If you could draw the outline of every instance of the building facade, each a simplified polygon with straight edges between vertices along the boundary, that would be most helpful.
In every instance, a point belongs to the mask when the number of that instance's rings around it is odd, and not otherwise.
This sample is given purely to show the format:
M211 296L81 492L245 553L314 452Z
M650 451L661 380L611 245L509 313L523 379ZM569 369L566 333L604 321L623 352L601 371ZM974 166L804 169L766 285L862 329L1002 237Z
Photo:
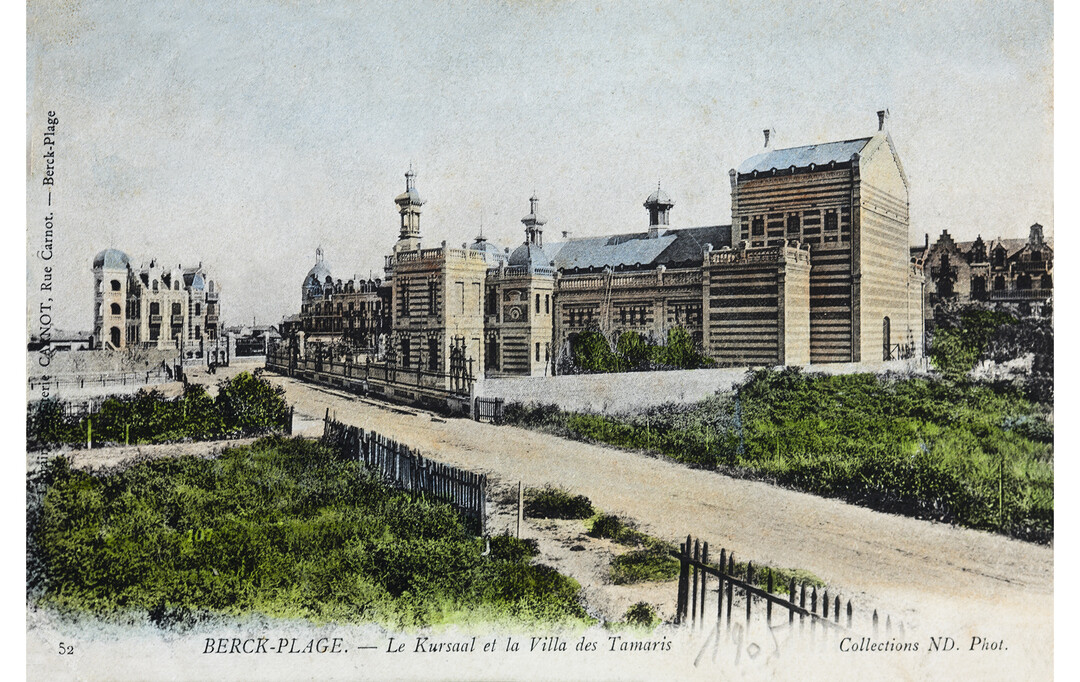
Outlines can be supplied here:
M578 333L597 330L610 339L630 330L662 343L671 329L682 327L719 366L868 362L918 356L922 354L925 286L921 255L909 252L908 182L885 124L885 112L879 112L877 133L858 139L785 149L767 148L730 171L731 224L672 229L673 200L659 187L644 201L648 222L643 231L544 243L538 197L531 197L522 243L511 252L502 250L481 235L469 246L422 248L420 222L422 202L411 169L406 175L406 191L395 199L401 217L398 240L385 262L386 279L374 283L372 298L390 311L375 326L387 335L386 352L375 355L390 366L445 377L466 368L474 376L541 376L554 370ZM320 254L304 285L304 311L294 325L344 338L348 324L341 298ZM309 305L331 301L318 315L312 314Z
M133 268L127 255L111 247L96 255L92 267L94 278L94 341L97 348L117 350L127 348L177 349L184 359L203 358L206 347L217 341L220 329L220 288L207 275L201 266L165 268L152 259L147 267Z
M966 304L979 302L1015 308L1018 313L1027 314L1052 300L1054 287L1053 248L1045 239L1042 226L1036 223L1030 226L1028 239L998 239L985 242L980 234L974 241L956 242L946 229L932 245L927 234L924 245L912 249L912 256L923 259L926 265L929 302L926 313L928 319L932 318L935 307L952 303Z

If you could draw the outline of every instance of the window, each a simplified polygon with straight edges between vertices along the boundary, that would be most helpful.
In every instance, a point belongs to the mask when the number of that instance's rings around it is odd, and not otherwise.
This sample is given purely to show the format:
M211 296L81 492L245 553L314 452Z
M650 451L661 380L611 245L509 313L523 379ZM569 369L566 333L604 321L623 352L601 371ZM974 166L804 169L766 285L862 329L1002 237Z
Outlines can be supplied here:
M1053 288L1052 280L1052 276L1049 274L1043 274L1040 280L1040 288L1044 290L1048 290Z
M538 292L535 296L535 311L538 315L540 312L540 295Z
M545 294L544 301L544 310L545 314L550 314L550 295Z
M152 291L157 293L158 289L158 281L154 280L152 284Z
M155 315L160 315L160 304L157 302L150 302L150 315L154 316Z
M201 303L197 302L195 304L195 310L194 315L196 316L200 316L201 314Z
M177 302L173 302L171 310L172 310L172 315L177 316L182 314L181 309L181 304Z
M112 315L116 316L121 315L121 306L117 303L112 303L110 307L110 311Z
M1004 276L998 275L994 280L994 287L993 287L995 291L1004 291L1006 287L1006 284Z
M538 341L535 345L535 360L538 361L540 360L540 355L541 345Z
M408 368L410 364L410 354L411 348L410 341L407 339L402 342L401 355L401 366L404 368Z
M824 220L824 228L826 232L835 232L837 228L837 214L833 211L825 213Z
M113 279L110 283L111 291L121 291L121 284L119 280Z
M1031 290L1032 281L1030 276L1026 274L1021 274L1017 279L1016 285L1018 290Z
M201 329L199 325L195 325L195 339L198 339L197 340L202 338Z
M428 313L433 316L437 314L437 286L435 281L428 281Z
M800 219L798 215L790 215L787 219L787 238L798 238L800 234Z
M428 368L433 371L438 370L439 343L437 338L432 337L428 339Z
M154 324L149 326L150 341L157 341L160 337L160 325Z
M763 218L753 218L752 224L751 235L754 236L760 236L764 234L764 222Z

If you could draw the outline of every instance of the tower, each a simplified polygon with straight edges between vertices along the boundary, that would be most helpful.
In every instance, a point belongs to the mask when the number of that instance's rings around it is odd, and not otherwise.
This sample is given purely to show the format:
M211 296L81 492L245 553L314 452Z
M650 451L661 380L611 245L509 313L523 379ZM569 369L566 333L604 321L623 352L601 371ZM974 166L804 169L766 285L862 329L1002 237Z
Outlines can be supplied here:
M648 233L649 238L655 238L659 236L659 232L661 228L666 228L669 224L669 212L674 203L665 192L660 189L660 184L658 181L657 190L648 197L643 205L649 211L650 221Z
M126 347L127 308L129 257L117 249L108 248L95 255L92 268L94 275L94 347L117 350Z
M542 228L547 220L539 216L537 212L538 199L534 192L530 200L530 213L521 220L526 229L526 238L525 243L538 247L542 247Z
M415 187L415 174L411 168L405 173L406 183L406 190L395 199L401 218L399 241L395 244L394 252L419 250L420 241L420 208L424 203Z

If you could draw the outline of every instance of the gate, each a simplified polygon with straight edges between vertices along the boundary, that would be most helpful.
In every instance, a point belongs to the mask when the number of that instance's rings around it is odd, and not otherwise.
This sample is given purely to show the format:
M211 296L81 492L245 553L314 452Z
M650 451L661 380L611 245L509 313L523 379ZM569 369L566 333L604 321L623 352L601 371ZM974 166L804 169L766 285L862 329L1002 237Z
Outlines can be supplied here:
M477 397L474 402L473 419L482 422L497 423L501 422L503 415L504 400L500 398L485 398Z

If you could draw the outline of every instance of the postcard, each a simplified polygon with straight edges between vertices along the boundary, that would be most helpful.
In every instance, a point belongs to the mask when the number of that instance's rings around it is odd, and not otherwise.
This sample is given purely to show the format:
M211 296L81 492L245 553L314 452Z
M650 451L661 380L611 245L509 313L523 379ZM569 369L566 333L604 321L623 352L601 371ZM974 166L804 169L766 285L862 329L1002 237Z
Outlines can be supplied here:
M31 0L26 7L26 676L35 680L1052 679L1054 656L1054 384L1053 7L1051 3L709 2L191 2Z

